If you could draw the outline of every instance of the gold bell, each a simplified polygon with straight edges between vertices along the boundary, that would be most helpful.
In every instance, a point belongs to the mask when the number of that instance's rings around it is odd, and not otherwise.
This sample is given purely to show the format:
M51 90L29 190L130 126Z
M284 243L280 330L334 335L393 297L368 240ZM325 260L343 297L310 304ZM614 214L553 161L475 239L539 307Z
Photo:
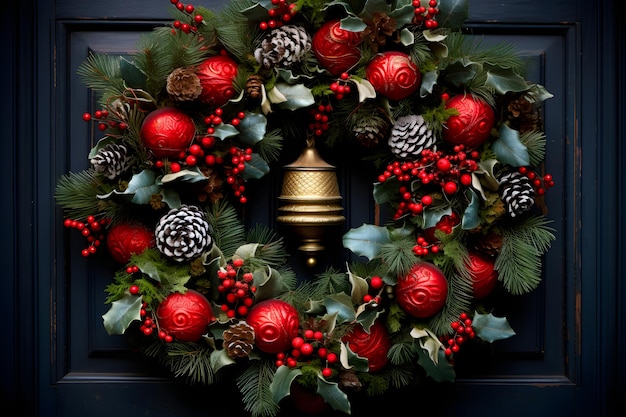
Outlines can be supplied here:
M312 267L317 263L316 256L325 249L322 243L330 226L339 226L345 222L345 218L342 214L341 197L334 167L323 160L315 147L313 139L307 139L307 145L299 157L291 164L284 166L285 171L281 194L278 198L282 205L277 210L281 213L277 218L278 222L289 228L299 238L301 245L297 248L307 256L307 264Z

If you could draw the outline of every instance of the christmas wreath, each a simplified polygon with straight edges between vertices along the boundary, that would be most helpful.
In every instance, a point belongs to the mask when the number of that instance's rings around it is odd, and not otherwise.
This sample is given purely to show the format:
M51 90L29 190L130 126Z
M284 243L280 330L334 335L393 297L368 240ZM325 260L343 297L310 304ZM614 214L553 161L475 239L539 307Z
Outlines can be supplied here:
M291 0L231 1L218 12L172 0L173 22L143 35L135 53L124 56L91 54L78 69L86 86L97 92L98 110L82 115L103 134L88 155L89 167L81 172L64 174L57 183L56 199L65 212L65 227L78 230L87 241L83 256L100 253L101 246L120 266L106 290L109 309L102 319L109 335L130 334L142 353L166 366L174 377L192 384L213 384L231 368L240 372L236 378L246 410L254 416L275 416L282 400L297 389L317 394L333 409L350 414L350 395L359 391L376 395L426 379L438 382L455 380L454 357L464 343L489 343L515 335L506 318L492 315L487 302L502 293L517 295L532 291L541 283L542 257L554 240L542 196L554 181L543 170L546 139L541 127L541 103L552 94L523 76L524 61L510 44L487 45L461 32L468 13L468 0ZM246 228L241 209L250 204L248 190L280 162L284 144L307 137L306 147L362 150L354 153L378 172L372 180L374 203L392 209L383 224L366 224L346 231L341 242L353 258L344 271L331 267L311 280L298 277L290 265L290 252L281 235L263 224Z

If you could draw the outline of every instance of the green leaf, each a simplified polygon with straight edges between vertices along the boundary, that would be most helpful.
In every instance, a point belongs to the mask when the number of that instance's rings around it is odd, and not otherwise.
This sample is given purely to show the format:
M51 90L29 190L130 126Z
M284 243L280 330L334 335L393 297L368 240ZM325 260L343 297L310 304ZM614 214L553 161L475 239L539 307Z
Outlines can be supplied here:
M267 162L256 153L252 153L251 156L251 160L245 163L245 168L243 172L243 177L245 180L250 179L259 179L265 176L270 172L270 168Z
M279 271L269 267L264 268L258 268L253 273L253 284L257 287L257 291L255 294L255 300L259 301L276 297L284 291L283 279Z
M342 238L343 246L359 256L365 256L370 260L376 257L380 252L382 245L392 242L391 241L388 229L384 227L366 224L361 225L363 226L349 230Z
M138 174L133 175L133 176L128 184L128 188L124 192L124 194L133 194L134 196L132 202L136 204L150 204L151 195L158 194L160 190L159 186L155 183L156 175L154 171L145 169Z
M511 128L505 124L502 124L499 132L499 138L492 143L492 148L498 160L503 163L514 167L527 166L530 162L528 150L519 139L519 132Z
M347 369L352 369L358 372L368 372L369 368L369 362L367 358L360 357L350 349L347 343L341 342L340 349L340 361L343 367Z
M366 279L353 274L348 268L347 272L350 282L352 286L351 294L352 300L354 304L358 304L362 302L364 296L368 293L369 289L369 285Z
M437 16L437 21L440 27L444 27L452 29L457 29L462 27L465 21L469 16L469 0L439 0L439 12Z
M525 78L511 71L505 71L498 68L495 68L486 72L487 78L485 85L493 87L497 93L503 95L509 92L520 92L528 89L528 85L525 80Z
M270 385L271 394L273 401L277 404L284 398L290 395L290 388L292 383L302 372L296 368L290 368L282 364L276 371L273 379Z
M210 356L210 360L211 368L216 372L222 368L226 366L232 365L236 363L235 360L228 355L225 349L218 349L220 350L215 350L211 352Z
M400 184L395 176L389 178L383 182L378 182L374 183L373 196L375 202L380 205L384 204L391 201L395 198L397 194L397 190Z
M429 353L423 349L417 349L418 353L418 362L424 369L427 375L437 382L455 382L456 376L453 365L449 363L445 356L445 352L442 350L438 350L438 359L436 364L429 356Z
M452 210L450 206L438 208L426 208L424 211L424 224L423 228L426 229L431 227L435 227L436 225L444 216L452 214Z
M200 172L197 167L193 170L185 169L175 173L169 173L164 175L157 181L157 185L162 185L179 182L186 183L195 183L209 180L206 176Z
M334 410L342 412L348 415L351 413L351 406L347 394L340 389L337 383L327 381L321 377L318 376L318 386L317 393L323 397L325 402L331 406Z
M352 82L356 83L358 94L360 104L361 103L368 99L372 98L376 98L376 92L372 84L366 79L353 79Z
M498 340L510 338L516 334L510 326L506 318L507 317L494 317L491 313L483 314L476 312L472 321L472 326L476 332L476 335L487 342L492 342Z
M266 133L267 121L266 117L262 114L250 112L245 112L245 116L242 120L238 128L241 133L238 139L241 144L251 147L263 139Z
M411 337L418 340L421 348L428 352L429 357L436 366L439 360L439 352L443 346L436 334L433 333L430 329L426 328L413 327L410 333Z
M309 107L315 103L315 99L310 89L302 84L291 85L284 83L277 83L274 89L281 93L285 100L279 103L278 102L279 107L290 110L296 110L296 109Z
M108 312L102 316L105 329L109 335L122 335L132 322L141 320L140 312L142 307L142 297L128 294L123 298L113 302Z
M480 219L478 215L480 207L480 200L475 192L468 188L465 194L469 202L463 214L462 219L462 229L466 230L470 230L475 228L480 225Z
M324 298L324 304L328 313L332 315L336 313L338 323L354 322L355 318L355 312L353 303L351 297L344 292L337 294L331 294L325 297Z
M224 123L222 123L216 127L213 136L217 137L223 140L227 138L239 135L240 132L237 128L230 124Z
M437 83L438 75L437 71L430 71L422 75L422 81L420 87L420 97L425 97L432 93L433 89Z

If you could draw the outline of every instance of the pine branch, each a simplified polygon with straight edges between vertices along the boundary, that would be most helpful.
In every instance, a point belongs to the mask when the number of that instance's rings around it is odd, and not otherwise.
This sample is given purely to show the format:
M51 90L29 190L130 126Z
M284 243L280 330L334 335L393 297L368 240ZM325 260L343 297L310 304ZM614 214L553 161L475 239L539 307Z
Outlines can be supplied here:
M243 396L242 399L246 411L250 412L253 417L277 415L279 407L273 400L271 394L270 387L274 374L274 363L270 360L260 360L253 363L237 378L236 383Z
M259 32L258 25L250 25L248 20L240 11L255 5L256 2L249 0L242 0L237 2L231 2L226 5L219 16L221 24L215 27L218 39L227 50L241 62L246 62L251 60L250 51L254 51L255 40L260 36Z
M214 235L215 243L226 257L231 257L239 247L245 243L245 228L243 224L240 220L237 212L233 206L226 200L222 199L208 208L207 214L207 218L212 227Z
M83 61L77 70L77 74L81 77L83 83L88 87L98 91L103 97L116 96L121 95L125 88L125 82L121 75L120 62L121 58L118 56L112 56L101 54L90 54L85 61Z
M257 143L257 150L259 154L266 162L271 163L279 160L281 152L283 145L283 137L280 129L275 129L267 133L266 133L263 139Z
M168 76L174 68L172 53L165 45L171 45L167 38L172 36L170 31L165 28L159 28L150 33L142 35L137 45L138 52L133 55L133 63L146 77L146 90L154 97L158 97L165 87L166 81Z
M315 281L313 282L314 292L311 298L317 299L321 299L324 295L344 292L347 294L351 294L349 278L345 272L341 272L332 267L328 267L323 273L317 275Z
M283 238L277 235L277 233L266 225L256 224L253 228L248 231L246 241L253 243L263 243L257 250L255 254L255 258L264 264L273 267L278 267L287 263L288 253L283 243Z
M193 384L201 383L206 385L211 384L215 381L215 373L211 364L211 354L212 350L196 343L180 343L174 342L167 345L167 352L168 358L166 364L172 372L175 377L185 379L188 383Z
M62 176L57 183L55 194L55 198L58 204L64 208L66 216L75 220L84 220L90 215L95 215L101 213L102 206L101 201L96 197L100 194L104 194L110 191L110 187L105 186L98 177L93 169L89 169L76 173L70 172Z
M536 166L543 162L545 157L546 137L544 133L540 131L529 131L531 132L526 132L520 135L520 141L527 147L530 159L530 165Z
M389 243L381 245L380 254L379 255L383 262L388 268L388 274L395 277L407 275L416 262L416 257L413 251L413 249L415 242L413 237L396 237Z

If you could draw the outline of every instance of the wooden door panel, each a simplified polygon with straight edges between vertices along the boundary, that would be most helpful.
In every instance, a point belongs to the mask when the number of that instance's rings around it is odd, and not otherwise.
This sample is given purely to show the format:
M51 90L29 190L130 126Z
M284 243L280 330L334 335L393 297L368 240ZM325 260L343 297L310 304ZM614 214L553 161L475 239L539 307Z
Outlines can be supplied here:
M567 198L572 192L564 182L573 167L573 151L567 138L572 134L574 120L569 116L576 94L572 89L574 67L569 60L574 53L574 26L562 25L546 26L472 23L467 30L487 43L513 42L528 60L530 79L546 86L556 96L545 102L544 120L548 141L546 168L554 177L557 185L548 193L547 201L557 238L545 260L544 283L534 292L525 296L505 298L494 313L506 314L517 335L511 339L494 343L493 350L470 351L458 361L458 383L452 386L433 386L391 393L385 398L354 403L354 415L367 415L422 401L442 404L437 412L445 417L469 410L480 410L483 416L527 416L536 411L539 403L544 411L555 409L554 416L573 412L576 381L571 377L579 359L573 354L576 341L572 318L575 314L571 265L573 247L565 231L573 229L573 201ZM107 310L104 288L113 275L114 267L81 257L82 239L64 230L57 213L56 235L62 237L57 248L57 313L55 343L57 415L62 417L128 415L225 416L242 415L236 390L231 384L201 390L182 386L172 382L150 362L129 351L124 336L109 337L104 330L101 317ZM77 172L88 166L86 156L98 137L98 132L79 118L83 112L96 110L93 98L76 75L76 70L89 52L126 54L132 51L139 36L167 16L168 2L135 2L128 8L102 1L94 3L59 1L58 45L68 45L58 49L58 112L66 117L59 125L57 145L59 163L70 171ZM346 229L375 221L376 210L371 199L371 174L360 167L346 165L329 154L329 162L336 163L346 218ZM274 173L252 192L250 198L255 201L255 211L247 214L247 221L274 225L281 177ZM510 1L512 9L495 8L500 21L516 21L510 14L521 2ZM333 252L332 262L342 264L346 251ZM311 275L311 270L294 265L300 275ZM71 19L80 15L98 17L96 21ZM472 1L472 9L488 2ZM483 20L483 9L474 18Z

